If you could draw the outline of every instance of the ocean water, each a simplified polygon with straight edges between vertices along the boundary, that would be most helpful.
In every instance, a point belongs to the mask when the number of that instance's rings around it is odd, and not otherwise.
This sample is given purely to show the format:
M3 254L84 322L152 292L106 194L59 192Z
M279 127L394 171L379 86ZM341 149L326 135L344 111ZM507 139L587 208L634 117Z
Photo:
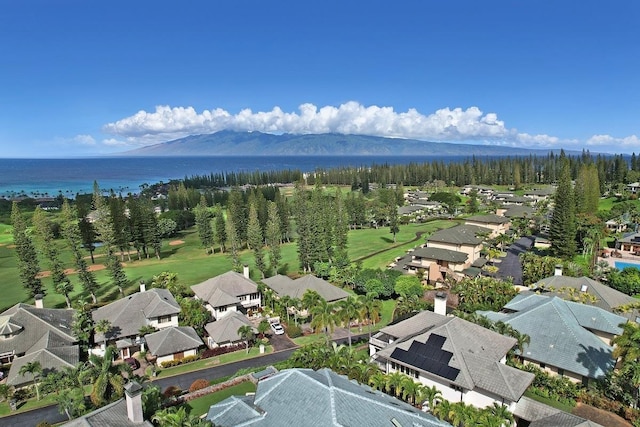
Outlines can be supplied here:
M369 166L373 164L398 164L419 163L444 159L435 157L329 156L292 156L288 157L248 156L228 157L115 157L56 159L0 159L0 197L10 197L23 193L30 197L55 196L61 193L67 197L73 197L78 193L91 193L93 189L93 182L97 181L101 189L124 193L138 193L142 184L150 184L183 178L187 176L224 172L285 170L289 169L310 172L318 168L327 168L343 166Z

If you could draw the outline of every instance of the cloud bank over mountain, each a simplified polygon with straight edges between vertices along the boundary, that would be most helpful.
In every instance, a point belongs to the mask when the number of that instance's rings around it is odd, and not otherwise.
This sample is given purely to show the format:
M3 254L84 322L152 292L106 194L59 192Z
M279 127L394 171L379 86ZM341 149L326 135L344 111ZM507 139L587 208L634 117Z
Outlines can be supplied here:
M375 136L449 142L477 142L489 145L538 148L575 148L580 145L591 146L632 145L640 143L639 139L634 135L619 139L608 135L595 135L582 144L577 139L565 139L543 134L533 135L519 132L514 128L508 128L495 112L485 113L477 107L461 108L444 108L427 115L410 108L405 112L396 112L393 107L365 106L353 100L340 105L319 107L310 103L300 105L297 112L286 112L276 106L271 111L257 112L245 108L235 115L221 108L198 112L192 107L157 106L154 112L140 111L133 115L105 125L102 131L113 136L103 142L109 145L142 146L183 137L189 135L214 133L222 130L245 131L257 131L267 133L315 134L332 133Z

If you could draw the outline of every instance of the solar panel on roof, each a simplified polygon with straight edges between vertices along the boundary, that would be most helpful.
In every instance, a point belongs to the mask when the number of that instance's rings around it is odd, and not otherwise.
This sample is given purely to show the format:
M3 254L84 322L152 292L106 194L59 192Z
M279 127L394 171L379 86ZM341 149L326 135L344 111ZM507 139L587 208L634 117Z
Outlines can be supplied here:
M397 348L392 352L391 357L403 363L451 380L455 380L459 372L459 369L451 367L448 364L453 355L451 352L443 350L442 347L447 338L437 335L431 334L425 343L414 341L411 345L408 351L403 349Z

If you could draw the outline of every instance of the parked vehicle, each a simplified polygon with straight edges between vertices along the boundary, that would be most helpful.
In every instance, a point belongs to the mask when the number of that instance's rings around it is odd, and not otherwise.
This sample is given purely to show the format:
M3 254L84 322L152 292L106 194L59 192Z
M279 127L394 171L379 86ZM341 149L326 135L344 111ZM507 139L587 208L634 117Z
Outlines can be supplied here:
M271 323L270 325L272 330L274 334L279 335L281 335L285 333L285 331L281 324L279 323Z

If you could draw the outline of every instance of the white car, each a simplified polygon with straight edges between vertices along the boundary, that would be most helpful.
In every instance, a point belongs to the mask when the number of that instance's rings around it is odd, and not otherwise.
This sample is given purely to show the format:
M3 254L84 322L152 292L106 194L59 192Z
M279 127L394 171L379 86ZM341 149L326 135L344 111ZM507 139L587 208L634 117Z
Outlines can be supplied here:
M281 324L279 323L271 323L270 325L273 332L277 335L281 335L285 333L285 331Z

